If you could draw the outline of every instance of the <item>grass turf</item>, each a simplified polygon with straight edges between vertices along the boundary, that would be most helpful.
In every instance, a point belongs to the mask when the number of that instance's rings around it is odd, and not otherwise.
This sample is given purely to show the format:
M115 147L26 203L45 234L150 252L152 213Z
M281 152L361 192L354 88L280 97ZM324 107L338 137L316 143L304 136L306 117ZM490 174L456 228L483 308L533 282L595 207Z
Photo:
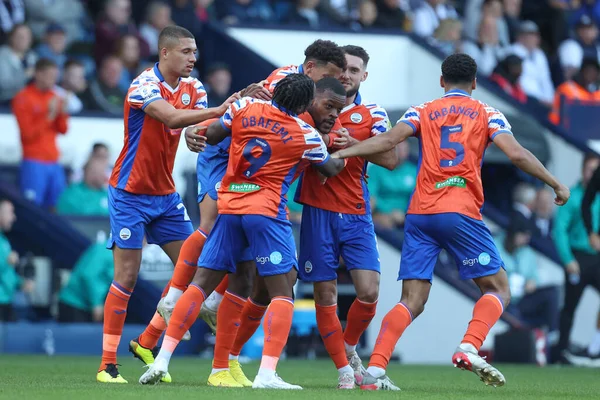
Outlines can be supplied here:
M502 365L500 369L507 379L507 385L500 388L486 387L474 374L447 366L423 366L391 365L388 371L390 377L402 388L402 392L384 392L344 391L336 390L337 374L330 360L308 361L287 360L281 362L277 372L286 380L303 386L305 390L294 392L212 388L206 386L210 365L209 361L193 358L173 358L170 371L175 383L152 386L142 386L136 383L143 371L140 361L122 357L120 371L130 384L115 385L100 384L95 382L95 372L99 361L99 357L56 357L0 355L0 399L86 399L118 400L143 398L186 399L293 399L318 399L322 400L364 398L443 399L562 399L600 399L600 372L596 369L581 369L565 367L546 367ZM247 364L243 368L251 378L257 370L257 364Z

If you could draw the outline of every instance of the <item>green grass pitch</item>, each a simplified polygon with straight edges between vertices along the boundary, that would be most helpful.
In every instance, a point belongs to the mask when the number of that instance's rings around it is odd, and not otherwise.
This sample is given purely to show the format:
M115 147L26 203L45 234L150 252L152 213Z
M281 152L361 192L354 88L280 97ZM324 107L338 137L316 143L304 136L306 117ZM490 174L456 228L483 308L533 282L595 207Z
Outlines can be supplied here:
M500 388L486 387L474 374L447 366L424 366L392 365L389 369L389 376L402 388L402 392L382 392L344 391L336 390L337 373L329 360L310 361L286 360L281 362L278 371L286 381L304 386L304 390L295 392L242 389L223 389L206 387L206 381L210 368L210 361L194 358L174 358L171 363L172 384L161 384L154 386L141 386L136 382L143 372L141 363L137 360L121 357L121 373L130 383L125 385L108 385L95 383L95 372L99 361L99 357L56 357L0 355L0 399L54 399L115 400L138 399L168 399L172 400L227 399L317 399L321 400L362 398L429 399L540 399L600 399L600 370L563 367L547 367L499 365L507 380L506 386ZM257 372L257 364L253 363L243 366L250 378Z

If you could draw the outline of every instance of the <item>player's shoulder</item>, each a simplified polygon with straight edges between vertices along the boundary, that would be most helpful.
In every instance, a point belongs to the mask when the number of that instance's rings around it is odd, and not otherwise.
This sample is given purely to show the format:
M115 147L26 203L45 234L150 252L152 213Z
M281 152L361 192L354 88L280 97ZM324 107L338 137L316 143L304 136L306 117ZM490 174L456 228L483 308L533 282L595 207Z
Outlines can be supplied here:
M142 86L146 84L160 84L161 80L156 74L153 68L148 68L140 73L132 82L130 85L130 89L134 89L138 87Z
M197 91L204 91L205 93L205 88L202 82L198 79L192 76L188 77L182 78L180 82L183 86L192 87Z
M300 68L296 65L291 64L293 65L289 65L278 68L273 71L272 75L286 75L294 73L298 73L299 69Z

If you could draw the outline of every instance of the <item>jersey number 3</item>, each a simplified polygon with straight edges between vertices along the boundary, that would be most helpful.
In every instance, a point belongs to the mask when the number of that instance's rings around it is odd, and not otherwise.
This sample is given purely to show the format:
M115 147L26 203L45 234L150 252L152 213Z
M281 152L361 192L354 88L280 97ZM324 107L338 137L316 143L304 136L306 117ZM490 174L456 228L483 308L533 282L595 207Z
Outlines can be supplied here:
M462 124L451 126L441 126L441 138L440 149L445 150L454 150L457 156L453 159L440 159L440 167L453 167L459 165L464 159L464 147L461 143L454 141L450 140L450 135L455 134L461 134L463 129Z
M247 160L250 165L244 172L243 175L248 178L252 177L254 174L268 162L271 156L271 148L267 142L262 139L257 138L253 138L248 142L244 148L243 153L243 157ZM258 156L253 155L252 152L256 147L260 148L261 152Z

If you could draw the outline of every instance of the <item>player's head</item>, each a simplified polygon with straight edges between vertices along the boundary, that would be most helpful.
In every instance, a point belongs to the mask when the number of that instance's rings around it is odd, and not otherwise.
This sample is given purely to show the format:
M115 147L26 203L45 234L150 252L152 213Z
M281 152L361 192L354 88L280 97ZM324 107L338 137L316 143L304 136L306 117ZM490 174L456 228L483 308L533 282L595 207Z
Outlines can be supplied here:
M273 95L272 100L279 108L284 110L288 113L297 115L305 112L313 100L315 89L315 84L308 76L301 74L290 74L280 81L275 88Z
M440 84L447 91L453 89L461 89L471 93L476 87L476 81L477 65L474 59L467 54L457 53L449 56L442 62L442 75L440 79Z
M360 84L366 80L368 76L366 69L370 58L365 49L359 46L350 45L342 46L343 52L344 50L347 64L346 70L341 79L347 93L347 97L352 97L357 93L360 87Z
M597 168L600 166L600 157L594 153L587 153L583 159L582 168L582 182L584 186L587 186Z
M34 80L35 84L40 90L44 91L49 90L55 87L58 81L59 75L59 69L57 64L53 60L42 58L36 62L34 70Z
M331 77L327 77L316 82L315 96L312 104L308 107L308 111L315 122L315 127L323 134L329 133L334 125L341 111L345 105L346 95L346 91L342 83L335 78Z
M0 231L6 232L10 231L13 225L16 220L16 216L14 207L13 203L9 200L0 198Z
M324 40L317 40L305 49L305 59L303 65L304 73L316 82L325 77L330 77L339 78L343 73L346 67L346 60L343 49L332 41Z
M182 77L189 77L197 60L196 56L197 48L195 39L193 34L185 28L176 25L164 28L160 33L158 42L159 58L159 63L173 74L177 74Z

